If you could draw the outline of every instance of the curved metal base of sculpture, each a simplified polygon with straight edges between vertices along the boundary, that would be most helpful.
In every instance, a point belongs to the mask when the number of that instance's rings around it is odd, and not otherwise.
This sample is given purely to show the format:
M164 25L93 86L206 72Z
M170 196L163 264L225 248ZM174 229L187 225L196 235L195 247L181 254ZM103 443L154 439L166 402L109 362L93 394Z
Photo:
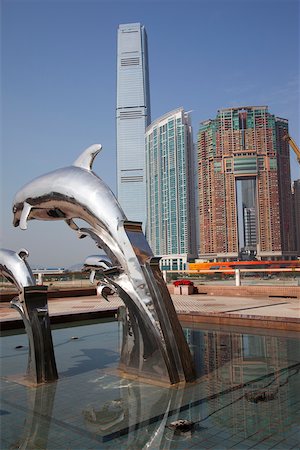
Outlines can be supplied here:
M35 286L35 279L29 266L26 260L28 252L23 249L17 253L6 249L0 249L0 273L16 286L19 291L19 295L10 302L12 307L18 311L22 318L29 341L29 350L27 371L25 377L26 382L33 384L38 384L51 382L58 379L49 319L47 299L47 286Z
M23 320L29 341L29 354L27 371L25 376L26 380L33 384L49 383L58 380L58 375L56 365L49 319L47 300L47 287L43 286L33 286L31 287L25 287L19 297L11 300L11 306L19 312Z
M142 230L140 223L129 222L112 192L91 170L94 158L101 149L101 145L93 145L84 151L72 166L60 169L40 177L27 184L16 195L13 208L14 216L14 225L26 229L28 220L34 219L45 220L64 220L81 237L90 236L99 248L103 249L111 261L111 266L102 270L102 278L108 285L113 287L124 302L128 310L133 337L130 345L125 341L122 349L121 366L126 371L150 378L167 379L171 384L195 379L195 372L192 358L170 296L158 266L158 259L154 257ZM81 228L74 222L77 217L88 223L90 228Z

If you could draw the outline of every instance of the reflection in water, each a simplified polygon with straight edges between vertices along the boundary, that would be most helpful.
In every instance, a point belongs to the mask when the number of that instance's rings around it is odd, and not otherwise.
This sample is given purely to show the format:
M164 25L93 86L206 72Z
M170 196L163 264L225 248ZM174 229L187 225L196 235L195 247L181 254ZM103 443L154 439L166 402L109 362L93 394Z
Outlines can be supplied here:
M85 408L82 412L84 417L87 428L91 431L97 433L98 431L103 432L108 430L112 428L116 425L124 421L126 413L128 416L128 409L127 405L124 405L124 399L117 399L105 403L101 409L97 410L94 406L90 405Z
M81 374L84 372L89 372L99 367L99 361L101 361L102 367L108 367L112 364L118 361L119 356L116 352L102 348L84 349L83 347L79 356L77 357L76 364L71 367L66 371L61 373L61 376L67 377L71 377L77 374Z
M103 436L103 441L110 441L122 436L127 436L126 448L149 448L151 442L159 440L161 448L168 448L179 435L187 440L197 433L200 439L209 419L213 425L230 431L232 435L242 431L245 438L256 433L259 438L259 432L267 426L266 430L273 430L274 410L276 410L276 426L279 431L279 423L283 423L282 430L286 428L286 419L290 414L287 398L290 393L289 379L299 374L300 364L293 359L296 355L289 355L286 339L272 336L260 336L245 334L188 329L184 332L192 350L198 373L198 383L176 391L169 389L160 389L153 396L149 395L149 388L143 384L134 383L121 390L121 398L104 404L99 408L100 402L92 408L92 414L87 415L87 410L83 412L86 420L86 426ZM169 425L182 418L187 419L191 426L187 434ZM113 410L115 415L109 426L103 424L103 418L109 410Z
M132 449L194 447L212 447L212 435L216 446L230 448L238 443L259 447L260 443L272 438L273 446L297 432L296 426L297 401L300 365L299 340L276 336L265 336L210 329L201 330L196 329L185 329L185 334L194 357L198 375L198 382L175 388L163 387L134 380L130 380L109 375L106 368L115 366L116 360L113 352L106 352L102 357L96 352L99 363L98 368L92 360L96 346L91 335L90 353L81 348L79 353L70 354L71 359L80 362L63 373L69 378L62 377L55 385L28 390L28 403L22 407L27 413L23 433L12 440L14 448L59 448L55 424L71 439L85 439L84 443L78 443L82 448L111 446ZM193 425L189 432L179 432L170 425L179 420L185 420ZM14 403L7 393L6 411ZM14 423L10 413L1 417L9 423ZM86 367L80 356L89 356ZM292 448L292 444L285 443L284 448ZM59 413L64 410L70 414L64 416Z
M27 389L28 412L25 420L22 434L18 440L9 448L14 449L35 449L40 448L45 450L48 446L48 436L50 431L53 406L56 389L56 383L52 383L50 384L44 384L38 387Z
M167 420L170 415L174 416L179 415L183 400L184 390L170 389L155 389L155 395L150 395L149 386L138 382L127 383L126 389L122 388L119 392L122 398L110 400L101 405L101 397L92 405L88 405L82 412L86 429L92 433L96 433L102 436L104 442L114 441L113 440L122 436L126 436L126 448L160 448L166 430ZM167 449L165 442L161 448ZM122 379L120 382L120 388L122 387Z
M188 342L195 346L194 354L199 375L207 375L208 382L206 386L207 395L213 397L208 404L209 415L214 415L213 421L219 425L231 428L234 433L243 432L245 437L258 432L263 429L271 431L284 431L286 422L290 415L288 400L296 393L289 381L292 376L299 376L299 369L300 363L298 342L294 341L294 345L284 337L252 335L230 332L187 330ZM215 397L215 393L226 391L230 387L231 391L225 396L221 395ZM235 388L241 386L238 398ZM284 369L288 367L292 368L289 372ZM215 413L222 410L222 414Z

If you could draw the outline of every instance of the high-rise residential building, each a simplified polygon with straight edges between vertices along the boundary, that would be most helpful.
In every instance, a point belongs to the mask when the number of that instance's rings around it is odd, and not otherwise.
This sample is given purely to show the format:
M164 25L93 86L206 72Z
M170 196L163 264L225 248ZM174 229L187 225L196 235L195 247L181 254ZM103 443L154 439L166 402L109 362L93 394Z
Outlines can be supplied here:
M200 257L208 259L234 259L255 256L262 259L271 259L289 258L295 256L292 208L289 147L283 137L288 131L288 121L270 114L266 106L249 106L237 108L230 108L219 110L216 118L201 123L198 135L198 169L200 248Z
M147 237L154 254L162 257L161 268L177 270L186 268L187 261L191 256L195 256L195 180L193 171L194 163L194 157L192 131L190 116L181 107L164 115L152 123L146 130L146 157L147 179Z
M117 96L116 119L117 143L117 197L128 219L146 224L146 190L145 167L145 128L151 122L148 66L147 37L144 26L139 23L132 23L119 25L118 30L117 57Z
M293 181L293 200L294 222L295 245L297 256L300 257L300 179Z

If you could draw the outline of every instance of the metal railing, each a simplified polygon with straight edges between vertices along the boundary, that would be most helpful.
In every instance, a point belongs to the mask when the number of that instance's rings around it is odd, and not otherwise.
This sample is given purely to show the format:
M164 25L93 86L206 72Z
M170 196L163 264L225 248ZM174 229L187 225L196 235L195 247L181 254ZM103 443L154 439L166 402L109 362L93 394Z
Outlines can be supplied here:
M182 278L186 278L194 282L195 285L207 284L211 284L215 283L224 285L229 284L237 286L246 285L266 285L291 286L300 286L300 268L252 269L227 269L205 270L189 271L191 270L182 270L162 271L165 281L169 283Z
M300 286L300 268L279 268L277 269L231 269L205 270L194 271L182 270L162 271L164 279L167 283L171 283L176 280L184 278L193 281L195 286L202 285L211 284L240 286L247 285L267 285L290 286ZM64 272L60 271L56 272L39 271L35 273L37 284L49 286L49 290L79 288L90 288L92 285L89 280L89 273L83 272ZM0 278L0 288L2 292L15 291L14 286L1 276Z
M83 272L67 272L57 271L59 272L51 271L46 271L44 272L39 270L38 272L33 271L36 278L36 283L39 285L45 285L49 287L49 290L64 289L88 288L93 287L89 280L89 273ZM0 276L0 286L1 292L16 291L13 285L4 278Z

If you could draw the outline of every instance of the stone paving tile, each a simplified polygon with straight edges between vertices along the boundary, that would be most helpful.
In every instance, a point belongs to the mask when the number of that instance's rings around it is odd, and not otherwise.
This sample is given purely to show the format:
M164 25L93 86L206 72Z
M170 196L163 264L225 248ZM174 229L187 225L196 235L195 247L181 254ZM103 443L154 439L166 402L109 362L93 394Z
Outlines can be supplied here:
M177 312L204 314L227 315L234 314L245 315L266 320L266 317L276 317L300 319L300 304L299 299L292 299L278 298L274 299L266 298L240 297L223 297L218 296L210 297L206 295L197 294L195 295L172 295L173 302ZM48 301L50 315L56 315L89 311L100 311L116 309L124 303L116 295L112 295L109 302L95 296L77 297L73 297L57 299L52 299ZM9 303L0 303L0 322L6 320L19 318L19 313L10 307Z

